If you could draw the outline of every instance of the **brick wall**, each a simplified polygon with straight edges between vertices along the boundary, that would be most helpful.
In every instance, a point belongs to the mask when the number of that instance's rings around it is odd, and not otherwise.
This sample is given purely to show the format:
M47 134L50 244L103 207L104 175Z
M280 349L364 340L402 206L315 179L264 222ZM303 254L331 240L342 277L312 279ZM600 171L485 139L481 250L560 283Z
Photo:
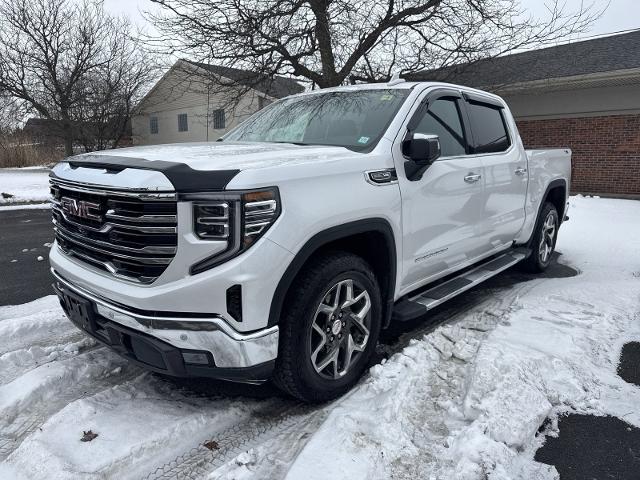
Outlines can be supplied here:
M640 195L640 115L613 115L607 116L542 120L517 121L525 148L568 147L572 149L572 189L573 193L628 195Z

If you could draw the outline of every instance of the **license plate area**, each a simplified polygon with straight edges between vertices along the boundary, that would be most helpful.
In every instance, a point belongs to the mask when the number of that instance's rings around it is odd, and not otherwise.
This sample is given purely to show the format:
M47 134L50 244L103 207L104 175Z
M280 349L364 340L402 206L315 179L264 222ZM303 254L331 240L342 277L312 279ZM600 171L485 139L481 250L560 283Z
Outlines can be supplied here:
M107 331L97 322L92 302L77 295L65 289L60 292L60 296L65 307L68 318L79 328L93 335L98 336L108 342L109 338Z

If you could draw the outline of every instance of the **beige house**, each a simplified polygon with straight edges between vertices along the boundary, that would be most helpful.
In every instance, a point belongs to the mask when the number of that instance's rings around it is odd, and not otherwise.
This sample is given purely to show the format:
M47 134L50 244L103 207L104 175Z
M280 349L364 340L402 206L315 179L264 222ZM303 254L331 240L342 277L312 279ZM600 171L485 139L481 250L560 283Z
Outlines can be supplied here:
M182 60L178 60L156 84L137 106L132 117L133 144L140 145L187 142L214 141L254 113L275 100L303 91L303 87L292 79L281 77L270 79L259 77L248 71Z

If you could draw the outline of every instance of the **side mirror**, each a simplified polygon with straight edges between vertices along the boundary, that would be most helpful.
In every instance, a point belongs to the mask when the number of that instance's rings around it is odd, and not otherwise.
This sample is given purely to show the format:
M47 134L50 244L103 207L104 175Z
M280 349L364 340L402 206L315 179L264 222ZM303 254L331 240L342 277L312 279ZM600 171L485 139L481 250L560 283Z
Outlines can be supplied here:
M402 142L402 154L411 161L405 163L405 169L407 176L410 180L415 180L420 179L425 169L441 156L441 149L438 135L430 135L419 133L412 133Z

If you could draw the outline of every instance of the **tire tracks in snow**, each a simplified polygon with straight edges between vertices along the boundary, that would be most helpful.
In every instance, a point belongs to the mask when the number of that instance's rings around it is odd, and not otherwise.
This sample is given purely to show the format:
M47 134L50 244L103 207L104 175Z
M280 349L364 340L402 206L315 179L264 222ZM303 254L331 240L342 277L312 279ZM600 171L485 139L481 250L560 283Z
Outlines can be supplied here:
M152 471L142 477L145 480L184 479L200 479L226 464L241 453L265 443L292 428L298 428L300 422L309 420L309 415L322 415L322 410L299 402L285 400L280 403L262 410L257 410L248 421L233 425L210 436L208 441L203 442L171 461L157 467ZM208 444L218 446L210 449L203 445Z

